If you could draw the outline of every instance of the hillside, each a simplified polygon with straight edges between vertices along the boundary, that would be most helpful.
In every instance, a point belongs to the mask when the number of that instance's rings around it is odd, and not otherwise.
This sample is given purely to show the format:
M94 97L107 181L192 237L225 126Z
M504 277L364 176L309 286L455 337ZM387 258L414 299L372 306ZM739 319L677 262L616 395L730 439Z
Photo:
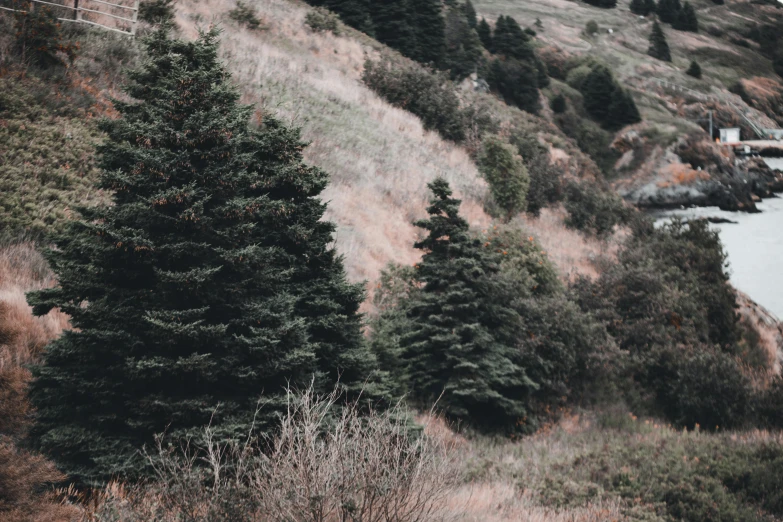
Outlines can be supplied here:
M45 69L20 59L13 17L0 13L0 522L256 521L530 521L772 522L783 517L783 416L783 324L731 285L719 236L703 221L656 226L635 207L699 204L752 211L757 200L783 188L783 174L716 146L704 131L703 115L712 108L716 125L745 124L735 106L759 124L783 127L783 81L747 31L752 24L783 20L783 9L768 3L695 1L701 32L690 33L664 28L674 59L667 64L647 55L651 21L630 13L626 0L608 10L566 0L474 0L479 19L510 15L533 33L528 42L549 70L536 115L505 103L477 74L452 82L339 21L327 31L312 28L313 7L301 0L179 0L173 5L175 26L168 37L215 50L227 72L223 78L253 110L246 136L269 138L271 117L302 132L304 162L324 169L330 182L319 197L336 229L330 244L345 263L332 265L326 292L343 291L333 303L308 284L290 284L238 335L209 306L230 310L247 295L236 285L221 304L208 302L223 284L199 285L260 248L251 243L221 266L205 269L196 255L182 255L196 267L176 274L147 261L148 246L121 229L94 265L78 265L96 243L92 234L57 236L85 207L113 205L148 216L112 192L145 168L144 162L115 164L119 173L101 173L97 162L110 142L118 149L179 153L176 146L120 139L101 118L117 121L159 100L133 100L122 88L143 81L126 71L182 58L177 52L155 57L141 40L64 24L63 38L81 43L75 60ZM145 480L123 469L102 483L71 480L73 458L86 468L100 460L82 456L114 443L68 427L42 436L41 387L72 378L63 361L88 374L88 385L60 403L88 419L95 404L105 407L116 392L129 416L113 422L99 412L94 426L141 432L134 410L163 411L169 385L178 403L169 411L180 420L188 407L211 423L166 446L166 433L145 433ZM274 375L285 399L258 397L249 432L226 434L208 393L297 361L341 356L372 368L363 378L370 406L341 394L343 362L303 376ZM591 120L578 82L603 63L633 98L643 121L618 128ZM448 95L467 116L468 136L451 141L431 127L408 92L402 104L366 77L380 63L385 88L410 73L418 96L434 104ZM283 338L314 317L313 336L351 321L356 339L310 343L310 333ZM243 313L255 313L294 269L276 267ZM114 271L137 254L153 286L129 298L134 263ZM113 288L120 288L121 313L111 307L92 324L83 318ZM75 298L41 303L63 281L92 284ZM252 367L236 363L246 347L281 357ZM280 426L253 433L256 418L272 401ZM107 341L62 346L100 324ZM295 159L278 179L306 172L291 141ZM278 326L277 320L294 308L293 295L307 311ZM120 354L111 365L93 357L107 346ZM146 336L130 341L118 334L128 323ZM701 64L702 80L684 74L694 58ZM309 242L312 230L295 230L296 248ZM215 25L221 29L214 48L202 34ZM292 208L284 201L268 213L278 218ZM241 283L266 272L268 256ZM658 79L689 87L696 95L661 85ZM177 222L170 237L199 228ZM142 346L164 347L134 362ZM92 220L102 237L112 222ZM342 277L368 290L362 299ZM251 346L248 332L272 341ZM584 34L589 21L599 22L598 34ZM185 197L157 198L150 209ZM179 292L207 302L199 309ZM183 94L172 106L195 102ZM64 458L57 444L76 449ZM503 190L522 185L521 196ZM515 198L512 212L500 203Z

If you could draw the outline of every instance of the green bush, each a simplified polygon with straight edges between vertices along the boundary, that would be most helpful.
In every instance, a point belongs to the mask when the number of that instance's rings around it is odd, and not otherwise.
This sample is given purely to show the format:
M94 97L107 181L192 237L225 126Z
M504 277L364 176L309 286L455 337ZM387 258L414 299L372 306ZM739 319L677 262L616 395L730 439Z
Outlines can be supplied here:
M461 107L453 84L441 74L426 69L418 65L398 66L391 63L387 58L378 62L367 60L362 78L366 85L394 106L407 110L420 118L426 129L438 132L444 138L458 143L465 140L468 132L468 115Z
M511 136L511 142L517 149L527 168L530 181L527 196L527 204L526 211L533 216L537 216L542 208L562 200L563 194L563 185L562 174L559 168L551 163L548 148L539 142L536 134L516 133Z
M530 180L527 170L522 160L516 153L515 148L496 137L490 137L484 140L477 162L480 171L489 184L493 202L497 206L497 210L490 208L497 217L501 217L507 221L525 210L527 202L527 196Z
M145 0L139 4L138 19L153 25L160 25L171 24L174 20L175 15L174 10L174 6L175 0Z
M591 20L586 23L585 29L585 33L586 35L591 36L598 33L599 31L599 27L596 21Z
M253 7L248 5L241 0L237 0L236 7L227 13L231 19L251 30L256 30L261 28L261 22L258 17L257 10Z
M701 80L702 75L702 71L700 66L697 61L692 61L686 73L688 75Z
M64 64L60 56L64 55L69 62L73 62L79 47L76 43L66 42L61 32L61 24L49 6L37 4L34 9L31 1L22 1L17 3L18 11L14 13L15 23L15 49L20 53L22 61L28 63L45 68Z
M567 108L567 104L566 99L562 94L558 94L550 100L550 107L555 114L559 114L565 112Z
M597 185L586 182L579 183L573 181L567 185L565 192L565 206L568 213L566 225L575 229L600 236L611 234L615 226L621 223L626 219L628 212L619 196L611 192L600 189Z
M316 8L306 14L304 22L309 28L315 32L330 32L337 36L341 34L339 26L339 20L337 16L329 10L321 8Z

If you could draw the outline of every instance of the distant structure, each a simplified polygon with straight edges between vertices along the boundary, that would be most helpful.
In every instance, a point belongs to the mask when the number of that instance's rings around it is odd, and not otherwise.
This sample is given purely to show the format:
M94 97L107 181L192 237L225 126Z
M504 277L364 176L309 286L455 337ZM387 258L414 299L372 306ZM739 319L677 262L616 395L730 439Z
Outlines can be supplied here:
M720 131L720 143L725 144L737 144L741 142L740 135L740 128L721 128Z

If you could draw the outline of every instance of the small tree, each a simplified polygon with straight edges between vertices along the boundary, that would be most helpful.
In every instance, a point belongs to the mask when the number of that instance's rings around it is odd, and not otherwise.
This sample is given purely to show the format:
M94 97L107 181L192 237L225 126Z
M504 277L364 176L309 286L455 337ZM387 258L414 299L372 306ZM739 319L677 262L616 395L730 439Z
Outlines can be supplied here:
M488 50L492 50L493 46L492 35L492 31L486 19L482 18L478 24L476 30L484 48Z
M677 15L672 25L674 29L685 31L694 32L698 32L699 29L697 15L692 5L686 1Z
M617 86L612 96L612 100L609 107L608 117L604 124L605 127L611 129L619 129L625 126L637 123L641 121L641 116L633 98L628 91Z
M696 61L692 61L689 68L686 72L686 74L695 78L701 79L702 75L702 71L700 65Z
M502 211L501 216L507 221L525 210L527 193L530 181L526 167L512 146L505 143L495 137L489 137L484 142L478 161L479 169L489 184L494 202Z
M22 61L42 67L49 67L63 64L59 54L64 55L70 62L74 61L78 48L78 44L66 42L62 37L60 24L50 8L45 5L38 5L33 9L31 1L24 1L16 3L15 22L15 42L17 51L21 54Z
M566 97L562 94L557 94L550 102L550 107L555 114L560 114L566 111L567 107Z
M656 21L653 26L649 40L650 44L648 50L648 55L660 60L670 62L672 58L668 44L664 33L659 23Z
M477 14L475 8L470 0L466 0L466 2L464 5L464 13L470 27L474 29L478 26Z
M608 121L611 115L610 108L616 90L616 86L611 73L607 67L600 65L593 68L583 83L581 90L584 98L583 102L585 109L592 118L601 123Z
M672 24L676 22L682 8L680 0L659 0L657 8L657 13L660 20L662 23Z
M453 199L448 183L441 178L428 185L434 196L428 209L430 219L418 221L416 225L428 231L428 236L414 245L425 253L416 270L416 276L422 287L419 297L412 303L409 313L412 323L411 331L401 338L402 358L406 366L413 400L423 405L429 405L440 396L439 408L450 418L491 430L512 430L527 413L525 406L534 386L520 365L521 355L516 345L516 336L520 326L520 317L512 308L493 295L493 277L500 269L498 254L470 236L468 223L459 215L459 200Z

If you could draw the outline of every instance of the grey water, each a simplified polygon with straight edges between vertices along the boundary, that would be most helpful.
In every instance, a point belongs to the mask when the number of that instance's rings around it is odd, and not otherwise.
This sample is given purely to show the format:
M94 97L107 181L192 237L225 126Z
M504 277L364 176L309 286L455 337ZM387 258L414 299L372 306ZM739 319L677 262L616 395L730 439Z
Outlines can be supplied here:
M714 207L702 207L667 211L654 214L660 222L676 215L684 219L715 217L730 220L736 223L711 224L718 231L730 264L729 271L732 284L779 318L783 319L783 197L765 199L756 205L761 212L753 214L737 212L727 212ZM771 168L783 171L783 158L766 158Z

